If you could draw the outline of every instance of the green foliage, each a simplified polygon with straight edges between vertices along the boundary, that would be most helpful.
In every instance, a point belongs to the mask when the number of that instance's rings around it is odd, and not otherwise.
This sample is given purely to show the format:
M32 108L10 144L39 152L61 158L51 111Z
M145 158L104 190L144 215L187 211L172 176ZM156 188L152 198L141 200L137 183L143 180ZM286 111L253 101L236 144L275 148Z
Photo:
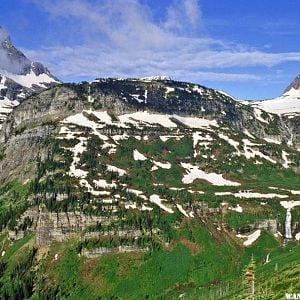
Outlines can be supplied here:
M3 229L8 226L11 229L15 229L16 221L26 209L28 206L27 200L28 192L28 187L17 182L10 182L0 188L0 228Z
M5 255L0 262L0 295L1 299L26 299L30 298L33 293L34 288L35 274L32 268L35 262L36 249L29 246L24 248L24 245L30 240L31 236L28 236L11 247L9 249Z
M249 225L257 223L262 220L268 219L277 216L271 216L273 215L266 213L268 212L261 212L253 214L247 213L240 213L233 211L229 211L225 216L226 223L228 224L231 229L234 229L240 231L244 229L244 230L248 228L249 228L250 230Z

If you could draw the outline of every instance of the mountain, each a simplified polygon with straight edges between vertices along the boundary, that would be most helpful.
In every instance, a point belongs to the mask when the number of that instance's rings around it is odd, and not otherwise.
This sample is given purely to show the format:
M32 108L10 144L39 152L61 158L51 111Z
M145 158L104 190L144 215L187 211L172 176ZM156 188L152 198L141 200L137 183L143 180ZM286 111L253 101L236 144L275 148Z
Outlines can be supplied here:
M292 117L300 114L300 76L299 74L285 90L283 94L279 97L274 99L260 101L250 102L250 104L254 106L269 112L281 115L288 115Z
M300 189L299 172L300 160L298 127L287 117L277 115L239 102L225 93L192 83L174 81L169 78L156 76L139 79L99 78L93 81L76 84L61 84L26 98L6 119L0 132L0 219L2 248L0 294L3 299L24 299L178 299L234 299L247 294L252 283L243 280L248 264L255 265L255 295L271 299L279 299L297 283L284 277L298 273L295 265L300 254L299 199ZM286 283L284 287L277 283L279 279Z
M25 99L28 96L35 92L39 92L47 88L49 88L59 83L59 80L52 75L49 70L39 63L30 61L22 52L15 48L8 33L0 26L0 126L12 109Z
M297 113L299 75L280 98L251 104L238 101L226 93L193 83L175 81L165 75L140 78L97 78L91 82L61 83L41 64L32 62L21 52L14 47L7 33L0 27L0 85L2 124L0 131L0 299L182 299L282 299L287 292L296 292L299 287L300 223L300 117Z

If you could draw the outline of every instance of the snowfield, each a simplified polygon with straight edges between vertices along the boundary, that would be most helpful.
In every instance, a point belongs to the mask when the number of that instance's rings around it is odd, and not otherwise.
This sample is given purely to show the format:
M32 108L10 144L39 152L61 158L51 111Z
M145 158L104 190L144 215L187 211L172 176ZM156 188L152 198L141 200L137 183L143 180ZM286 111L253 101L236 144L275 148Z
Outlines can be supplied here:
M188 174L185 174L182 180L183 183L188 184L192 183L194 180L199 179L203 179L209 182L214 185L223 186L238 186L241 184L239 183L224 179L222 174L211 173L207 173L199 169L199 167L188 163L181 163L181 166L186 169L187 173Z
M277 98L269 100L260 101L252 102L248 102L249 105L259 108L268 112L281 115L282 114L296 113L300 113L300 90L299 90L292 88L281 96Z
M19 75L11 73L8 72L4 70L0 70L0 73L6 76L22 86L29 88L33 88L34 84L43 88L47 88L47 85L44 84L55 83L59 83L59 82L55 80L55 79L44 73L37 76L31 69L31 72L25 75Z

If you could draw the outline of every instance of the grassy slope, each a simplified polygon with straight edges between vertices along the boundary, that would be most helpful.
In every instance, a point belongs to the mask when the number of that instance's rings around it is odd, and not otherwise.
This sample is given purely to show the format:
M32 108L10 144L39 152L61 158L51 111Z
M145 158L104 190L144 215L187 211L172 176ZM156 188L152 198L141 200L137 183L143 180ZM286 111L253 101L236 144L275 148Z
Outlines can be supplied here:
M218 299L219 290L229 285L230 289L226 297L231 300L240 295L241 278L242 270L253 255L257 263L257 290L261 293L270 293L270 289L275 295L282 295L283 291L296 289L298 283L295 278L290 276L297 276L300 268L296 263L300 253L300 247L292 243L283 248L279 246L277 241L269 234L264 232L257 242L250 248L242 248L232 236L217 231L209 224L204 225L196 220L182 224L177 230L174 241L158 250L146 253L128 253L107 255L100 258L90 259L78 256L76 249L77 241L73 240L65 243L54 243L50 246L48 254L39 263L39 268L37 272L37 290L43 292L36 292L31 299L47 299L51 293L57 294L60 299L113 299L173 299L184 293L187 299L209 299L209 295L214 299ZM24 246L32 240L30 236L12 245L5 260L10 260L10 264L19 259L19 255L23 252ZM263 264L265 257L269 252L271 261L267 264ZM54 260L55 254L58 254L58 259Z

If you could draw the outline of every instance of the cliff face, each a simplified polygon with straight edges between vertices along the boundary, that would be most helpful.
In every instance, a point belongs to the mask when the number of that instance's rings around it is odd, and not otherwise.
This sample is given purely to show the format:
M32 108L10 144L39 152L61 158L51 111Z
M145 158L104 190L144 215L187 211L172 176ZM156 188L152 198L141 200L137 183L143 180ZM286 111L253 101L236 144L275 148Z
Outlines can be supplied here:
M280 142L288 142L292 148L293 138L295 142L299 132L298 122L283 119L279 117L239 103L229 97L210 89L195 85L167 80L161 81L150 81L105 79L96 81L91 84L85 83L76 85L67 84L56 87L30 97L14 110L12 114L3 125L0 135L0 140L5 148L5 157L0 163L0 181L19 176L23 177L22 170L33 167L37 155L44 156L44 141L57 135L60 127L59 122L69 116L85 110L106 110L115 116L142 111L154 112L166 115L179 115L185 117L195 117L204 118L218 122L241 134L246 131L258 138L270 137ZM121 133L134 135L134 128L124 130L119 127L106 127L100 130L104 133ZM150 126L146 131L153 131ZM30 171L27 178L33 175Z
M48 90L38 95L33 96L16 108L9 119L3 124L2 130L0 136L0 140L3 144L5 149L4 159L0 163L0 171L1 169L0 181L2 182L7 179L20 178L24 181L31 178L36 170L35 166L37 161L37 157L45 157L47 147L45 144L46 140L54 136L57 131L57 122L67 115L72 113L72 110L80 109L83 104L79 101L72 102L78 96L75 92L67 88L55 88L52 90ZM65 99L74 99L69 101Z

